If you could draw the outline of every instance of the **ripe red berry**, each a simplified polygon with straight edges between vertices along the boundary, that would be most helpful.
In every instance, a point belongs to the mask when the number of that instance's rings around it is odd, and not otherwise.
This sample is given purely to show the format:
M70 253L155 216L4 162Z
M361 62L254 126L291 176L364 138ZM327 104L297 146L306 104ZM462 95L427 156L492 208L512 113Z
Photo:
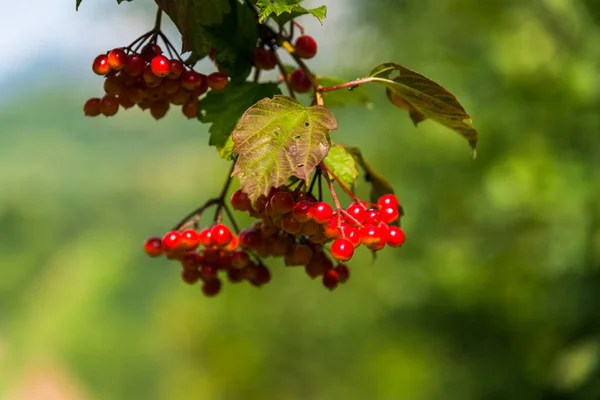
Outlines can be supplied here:
M179 78L183 73L185 71L185 67L181 61L174 59L169 60L170 65L170 69L169 73L167 77L174 80Z
M92 65L92 69L95 74L103 76L109 73L111 69L108 63L108 59L107 55L102 54L104 55L98 55L94 60Z
M309 91L312 85L310 81L302 69L298 68L292 72L289 76L289 82L292 89L296 92L301 93L305 93Z
M217 278L216 278L205 281L202 285L202 291L206 297L214 297L220 292L222 285L221 281Z
M172 252L181 248L181 234L177 231L170 231L165 234L162 239L162 244L165 252Z
M390 226L387 233L386 243L391 247L397 247L402 246L405 240L405 235L402 229L396 226Z
M94 117L92 116L97 116L101 114L101 99L99 98L90 98L85 102L83 107L84 115Z
M210 230L212 242L215 246L219 247L226 246L230 242L232 238L232 234L229 228L222 224L215 224Z
M324 272L322 281L324 286L330 290L333 290L338 286L340 279L338 272L334 269L330 269Z
M353 220L349 218L349 222L353 223L351 224L357 224L355 223L361 224L363 223L366 217L366 211L365 207L361 204L356 204L358 203L354 202L350 204L350 206L345 211L357 221L353 221Z
M393 207L388 207L381 209L380 213L381 221L387 224L391 224L399 218L399 212L397 206Z
M379 210L374 209L370 209L366 211L365 217L363 223L366 224L378 225L381 221Z
M122 91L124 89L123 84L122 84L120 79L116 76L109 76L104 80L104 84L103 86L105 93L115 95L119 95Z
M382 209L390 207L394 208L398 208L399 203L395 195L391 194L385 194L379 198L377 204L380 209Z
M107 117L115 115L118 111L119 105L118 98L113 95L107 94L101 99L100 104L100 109L102 114Z
M347 239L342 238L338 238L332 242L331 249L331 255L337 260L341 262L347 261L351 259L354 253L354 247L352 243Z
M144 243L144 249L146 253L147 254L151 257L156 257L160 256L163 252L163 247L161 238L157 237L149 237Z
M240 189L237 189L232 195L230 201L234 209L240 211L249 211L251 208L251 202L247 194Z
M340 283L344 283L349 279L350 273L350 272L348 268L345 264L338 264L335 268L335 270L338 274Z
M191 229L186 229L188 230L184 230L181 234L181 246L186 250L193 250L197 248L199 244L199 238L198 234L195 230Z
M266 70L270 70L274 68L277 64L276 57L273 51L261 47L257 47L254 51L253 56L253 60L254 64L257 69Z
M184 282L191 285L195 283L200 279L200 275L198 271L196 270L189 269L183 268L181 272L181 277Z
M277 214L286 214L292 212L293 208L294 208L295 202L294 198L292 194L288 192L281 191L276 193L271 197L270 204L274 213Z
M198 103L195 99L184 104L181 109L184 116L188 119L192 119L197 117L198 105Z
M331 219L333 214L333 210L331 206L324 202L318 202L313 205L312 211L312 216L315 221L321 224L328 223Z
M231 263L232 267L236 269L240 269L244 268L249 264L250 260L249 254L243 251L236 251L231 254Z
M202 85L203 75L196 72L192 70L187 70L182 73L181 80L181 86L185 89L192 91Z
M352 245L355 248L359 246L361 242L361 237L359 229L349 225L343 222L340 229L340 236L348 240Z
M296 235L300 233L302 229L302 224L295 219L292 215L293 214L288 214L283 217L283 218L281 222L281 228L286 232L293 235Z
M125 109L129 109L135 105L135 101L130 97L125 94L121 93L118 97L119 105Z
M146 64L145 60L141 56L137 54L130 54L127 58L124 68L125 73L131 76L138 76L142 74L145 68Z
M311 36L307 35L303 35L298 37L295 43L295 53L300 57L305 59L309 59L315 56L317 49L317 44L315 40Z
M292 212L293 217L299 222L304 223L308 222L312 218L313 208L314 203L306 200L301 200L294 205Z
M221 90L225 89L228 85L229 81L229 79L227 75L221 72L215 72L208 75L207 80L208 86L213 90Z
M379 244L379 242L385 239L381 230L377 226L368 224L364 226L360 231L361 241L365 246L373 246Z
M119 71L125 67L128 58L126 52L121 48L117 48L110 51L107 57L107 61L109 66L114 70Z
M166 57L162 55L157 55L151 60L150 67L153 74L159 77L165 77L170 74L171 67L170 60Z
M149 42L143 49L141 53L141 55L144 59L145 61L150 62L151 62L152 58L158 55L162 54L162 50L159 45L155 43L151 44Z
M258 286L261 286L267 283L271 280L271 274L269 270L263 265L257 265L254 269L254 277L251 282Z

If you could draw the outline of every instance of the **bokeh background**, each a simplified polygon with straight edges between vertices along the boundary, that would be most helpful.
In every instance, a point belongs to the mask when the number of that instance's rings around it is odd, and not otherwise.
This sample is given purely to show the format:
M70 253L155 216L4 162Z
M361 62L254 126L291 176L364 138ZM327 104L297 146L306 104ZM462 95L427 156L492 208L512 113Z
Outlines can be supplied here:
M180 217L218 191L228 167L207 144L207 128L174 112L158 123L137 109L109 118L84 118L80 107L87 98L101 94L101 81L89 68L96 54L127 43L151 27L155 8L151 2L116 3L85 1L77 14L72 1L3 2L0 17L0 277L0 398L13 400L150 399L268 400L371 399L600 400L600 4L594 0L376 0L326 0L330 11L323 27L306 16L305 27L319 42L319 55L309 63L319 74L353 78L364 75L379 62L394 61L425 74L454 92L471 114L481 135L477 160L472 161L467 144L458 135L430 121L415 129L405 113L388 104L381 87L371 87L373 111L355 106L334 110L340 124L332 139L361 147L367 160L393 184L407 213L402 223L409 237L404 248L384 251L374 263L364 251L353 260L351 281L331 293L299 271L272 262L273 282L263 288L226 285L219 298L205 299L197 286L184 286L173 263L146 258L140 245L145 237L164 232Z

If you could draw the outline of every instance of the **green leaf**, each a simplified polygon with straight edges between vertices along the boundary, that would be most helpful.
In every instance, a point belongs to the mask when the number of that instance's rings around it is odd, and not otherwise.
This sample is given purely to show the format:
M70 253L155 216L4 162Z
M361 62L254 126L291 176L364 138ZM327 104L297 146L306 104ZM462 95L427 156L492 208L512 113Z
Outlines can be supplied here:
M357 104L366 106L368 108L372 108L372 103L366 90L363 87L359 86L351 89L344 89L323 93L324 102L329 107L333 107L344 106L348 104ZM317 77L318 82L324 87L334 86L345 83L347 81L339 78L325 77Z
M327 156L324 160L324 162L328 168L332 171L349 190L353 191L356 181L358 178L359 174L354 156L348 152L348 150L342 145L339 144L331 147Z
M154 0L157 4L171 19L177 27L182 36L182 52L191 51L195 53L198 58L202 58L210 52L211 44L204 30L206 27L223 25L225 15L231 13L230 0Z
M258 31L255 16L250 8L237 2L237 0L229 0L231 4L231 11L223 16L223 21L220 25L206 26L203 27L204 36L215 50L214 57L219 67L226 70L232 81L245 81L251 71L252 65L252 56L258 40Z
M277 84L273 83L260 83L248 82L238 83L232 82L227 88L221 91L209 91L207 95L198 103L198 117L201 122L206 123L213 123L209 129L210 135L209 145L216 146L223 158L230 159L233 142L227 142L238 121L247 109L260 100L264 98L270 98L277 94L281 94Z
M323 24L323 20L326 16L327 12L326 6L321 6L311 9L307 9L299 4L302 0L258 0L256 3L259 9L259 22L264 23L267 18L274 16L281 25L295 18L303 15L310 14L317 18L321 24Z
M471 118L453 94L437 83L416 72L395 63L387 63L377 66L368 76L376 79L372 80L387 86L388 97L395 105L408 110L414 123L417 124L427 118L431 119L457 132L468 141L475 155L478 133L471 125Z
M385 194L395 194L393 187L366 162L359 148L348 146L344 146L345 150L355 159L357 164L364 170L365 173L364 180L370 184L370 201L373 203L377 203L378 199ZM399 211L401 216L405 215L403 209L399 204Z
M241 187L253 202L261 195L267 195L271 187L277 187L283 184L292 176L307 181L314 169L327 155L330 148L329 132L337 128L337 122L329 109L320 105L305 107L294 99L284 96L276 96L272 99L263 99L248 109L244 114L232 134L234 145L233 151L238 157L233 174L239 179Z

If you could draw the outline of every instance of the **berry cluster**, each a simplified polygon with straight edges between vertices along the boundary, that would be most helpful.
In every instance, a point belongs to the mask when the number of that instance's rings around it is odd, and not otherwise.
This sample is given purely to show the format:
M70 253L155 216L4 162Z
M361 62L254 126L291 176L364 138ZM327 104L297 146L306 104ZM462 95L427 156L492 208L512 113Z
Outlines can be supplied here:
M229 79L224 72L215 72L207 76L197 72L187 66L177 58L168 58L164 56L161 47L155 43L149 43L138 53L127 48L117 48L96 57L91 65L94 73L105 77L104 84L105 95L101 98L96 97L88 99L84 104L83 111L86 116L97 116L101 114L108 117L115 115L120 107L127 109L136 105L143 110L149 109L151 115L157 120L165 116L171 105L181 106L181 110L184 116L190 119L196 117L199 97L209 90L222 90L228 85Z
M269 282L271 278L270 272L262 263L253 261L250 255L244 248L240 248L240 238L231 232L229 228L222 224L216 224L211 227L198 231L194 229L187 229L180 231L169 231L162 237L151 237L146 240L144 246L145 252L152 257L157 257L164 255L169 259L177 261L181 264L181 279L190 285L202 280L202 291L207 296L215 296L221 289L222 281L219 277L219 272L225 273L230 281L235 283L246 281L257 287Z

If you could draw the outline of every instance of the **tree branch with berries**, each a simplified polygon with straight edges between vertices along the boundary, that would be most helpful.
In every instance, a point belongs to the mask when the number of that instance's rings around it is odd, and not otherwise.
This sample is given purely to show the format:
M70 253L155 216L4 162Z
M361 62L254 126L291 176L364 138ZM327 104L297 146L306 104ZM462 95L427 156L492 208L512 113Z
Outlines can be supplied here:
M296 20L306 15L316 17L322 24L327 12L326 6L307 9L299 1L277 0L218 0L204 1L182 0L155 0L158 8L153 28L124 47L113 49L96 57L92 64L92 72L104 78L103 95L86 100L83 109L86 116L115 116L121 108L125 110L136 106L158 120L177 106L186 118L209 124L209 145L215 147L222 158L232 163L220 193L189 213L166 234L145 240L145 252L152 257L165 256L181 265L181 277L188 285L200 282L204 295L213 296L219 293L225 280L234 283L246 282L259 287L271 281L271 273L264 259L281 258L287 267L303 267L308 276L319 279L330 290L347 281L350 273L347 265L360 245L374 254L386 248L396 248L404 245L405 235L399 224L404 212L390 184L367 163L359 149L339 142L334 144L331 136L338 126L332 108L353 104L371 105L371 101L362 84L382 84L391 103L407 111L415 126L428 119L442 124L467 140L475 156L478 133L472 126L470 117L453 94L432 80L399 64L389 62L378 65L365 77L350 81L318 75L306 64L319 53L317 43ZM177 49L160 28L165 14L172 19L181 34L181 49ZM208 57L216 69L208 75L195 71L195 64ZM250 227L240 230L234 213L245 213L256 220ZM369 199L358 198L356 187L361 174L370 189ZM261 79L261 71L278 70L279 79L272 81ZM284 65L281 56L288 53L296 65ZM237 179L241 187L229 195L232 179ZM341 196L348 198L349 204L343 207ZM323 198L328 193L334 204Z

